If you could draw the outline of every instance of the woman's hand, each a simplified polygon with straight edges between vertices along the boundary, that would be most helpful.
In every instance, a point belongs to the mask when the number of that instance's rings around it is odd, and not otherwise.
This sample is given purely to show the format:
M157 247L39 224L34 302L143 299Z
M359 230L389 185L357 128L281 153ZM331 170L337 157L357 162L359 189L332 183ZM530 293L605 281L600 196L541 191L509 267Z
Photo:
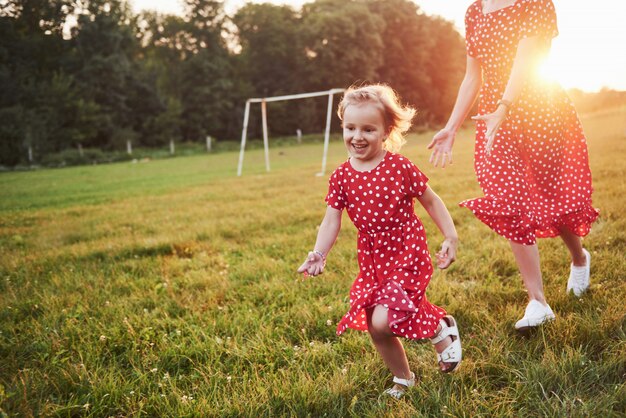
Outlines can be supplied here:
M507 114L506 110L503 106L499 106L495 112L489 114L479 115L472 116L471 119L477 121L484 121L486 126L486 132L485 136L486 140L485 149L486 154L489 155L490 154L494 144L495 138L500 127L506 118Z
M458 242L457 239L446 239L442 244L441 250L437 254L436 252L437 265L439 269L445 269L451 265L456 259L456 250Z
M312 251L308 253L306 261L298 268L297 272L304 274L305 277L310 276L316 276L322 273L324 269L325 265L325 258L316 252Z
M429 162L433 164L436 168L441 162L441 167L445 168L446 164L452 164L452 148L454 143L456 132L445 128L436 133L428 147L428 149L433 149Z

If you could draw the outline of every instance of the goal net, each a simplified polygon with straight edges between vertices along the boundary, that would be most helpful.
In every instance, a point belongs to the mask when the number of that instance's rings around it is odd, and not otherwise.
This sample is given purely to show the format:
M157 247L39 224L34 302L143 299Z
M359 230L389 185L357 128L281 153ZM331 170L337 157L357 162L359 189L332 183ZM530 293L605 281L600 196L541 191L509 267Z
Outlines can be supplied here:
M333 100L335 94L344 92L345 89L334 88L330 90L317 92L289 95L260 98L251 98L246 101L241 140L241 146L237 171L237 175L241 177L242 171L250 109L251 103L261 103L262 121L262 127L264 146L266 171L270 171L269 149L267 119L267 108L266 103L271 102L301 99L322 96L328 96L328 104L324 142L324 146L321 171L316 175L321 176L325 174L326 165L331 123Z

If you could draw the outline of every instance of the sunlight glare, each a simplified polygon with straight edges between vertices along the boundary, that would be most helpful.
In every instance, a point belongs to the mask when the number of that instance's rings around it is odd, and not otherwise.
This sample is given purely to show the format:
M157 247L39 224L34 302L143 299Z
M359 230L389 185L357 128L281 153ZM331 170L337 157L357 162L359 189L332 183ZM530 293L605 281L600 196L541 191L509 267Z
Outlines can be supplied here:
M560 77L561 79L564 74L561 74L557 64L555 62L552 55L549 55L541 61L538 66L538 73L541 78L546 81L558 82Z

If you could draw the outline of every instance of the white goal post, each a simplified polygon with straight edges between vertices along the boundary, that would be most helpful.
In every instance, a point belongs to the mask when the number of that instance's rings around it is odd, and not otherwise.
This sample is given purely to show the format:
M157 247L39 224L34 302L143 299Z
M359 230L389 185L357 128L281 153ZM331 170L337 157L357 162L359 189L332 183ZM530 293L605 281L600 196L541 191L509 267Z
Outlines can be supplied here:
M247 134L247 130L251 103L261 103L263 136L265 155L266 172L270 170L268 135L267 122L267 107L265 103L286 100L290 100L323 96L328 96L328 103L323 155L321 172L316 174L321 177L325 172L330 132L332 112L333 98L335 94L344 92L346 89L335 88L330 90L317 92L280 96L261 98L251 98L246 101L241 142L241 147L238 166L237 175L241 177L242 171L244 154Z

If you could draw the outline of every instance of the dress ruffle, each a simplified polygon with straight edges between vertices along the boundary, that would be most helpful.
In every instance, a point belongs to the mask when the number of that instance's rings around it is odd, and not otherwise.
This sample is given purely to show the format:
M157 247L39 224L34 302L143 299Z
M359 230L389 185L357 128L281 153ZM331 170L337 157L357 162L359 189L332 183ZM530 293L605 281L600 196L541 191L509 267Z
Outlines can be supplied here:
M470 209L478 219L500 235L516 243L527 245L532 245L536 243L536 238L548 238L560 236L560 228L565 227L580 237L586 236L589 232L593 223L599 217L599 211L589 203L584 205L578 210L548 219L539 220L532 213L516 210L505 204L499 203L492 199L486 197L464 200L458 205Z
M356 295L356 299L352 300L350 309L337 326L337 334L340 335L348 328L367 332L366 310L381 305L388 309L388 321L391 331L399 336L411 339L419 339L430 338L435 335L439 320L446 315L446 311L438 306L431 304L419 289L414 291L404 288L394 280L390 280L370 291Z

